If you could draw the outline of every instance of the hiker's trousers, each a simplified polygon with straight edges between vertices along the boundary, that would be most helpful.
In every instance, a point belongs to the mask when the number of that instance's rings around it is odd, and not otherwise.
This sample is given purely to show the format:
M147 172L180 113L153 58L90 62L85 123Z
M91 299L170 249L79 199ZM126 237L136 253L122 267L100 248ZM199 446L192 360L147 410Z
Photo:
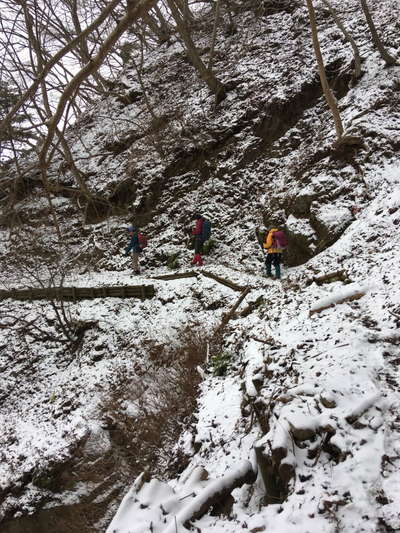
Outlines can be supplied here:
M139 270L139 253L132 252L132 264L133 268L135 271Z
M201 236L195 236L194 246L195 250L195 254L202 254L203 252L203 241Z
M282 254L280 253L268 253L266 256L265 260L266 270L267 275L271 275L271 265L274 265L275 271L277 277L280 277L280 266L282 259Z

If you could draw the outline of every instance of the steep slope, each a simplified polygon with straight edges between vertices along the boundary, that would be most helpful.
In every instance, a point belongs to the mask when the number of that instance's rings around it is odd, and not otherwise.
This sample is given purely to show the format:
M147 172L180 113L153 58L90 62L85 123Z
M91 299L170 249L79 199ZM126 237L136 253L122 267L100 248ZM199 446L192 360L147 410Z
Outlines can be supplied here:
M133 283L128 261L121 256L127 220L140 223L152 237L143 262L145 275L133 282L149 283L148 276L165 273L165 260L176 252L183 268L190 261L186 229L196 209L211 217L218 245L207 262L213 272L252 289L217 345L211 335L239 294L203 276L170 282L151 280L158 293L153 301L102 299L67 306L67 322L93 323L77 346L69 345L54 307L37 303L2 302L1 343L2 393L2 431L1 504L4 531L42 531L50 523L59 531L101 531L130 481L147 465L152 475L174 480L201 464L216 478L243 459L252 459L256 442L269 466L269 476L234 492L235 502L226 517L207 515L194 524L203 531L336 531L392 531L400 527L396 511L398 484L398 322L400 314L398 257L400 112L399 67L386 69L371 46L362 14L348 1L340 5L364 54L364 77L351 88L350 51L324 9L319 10L321 41L328 70L348 132L363 136L363 147L349 150L335 149L332 121L321 95L303 4L285 3L261 13L238 7L236 35L220 35L215 67L229 87L228 96L218 107L196 77L178 41L147 53L143 74L157 120L151 119L134 70L128 65L117 88L83 117L69 134L75 157L91 189L108 204L91 203L81 210L71 172L57 159L49 173L61 192L54 200L67 247L54 251L55 236L43 192L32 175L32 192L15 207L22 226L9 237L6 212L1 233L1 282L7 287L58 283L64 273L66 285L97 286ZM162 415L154 401L161 383L177 383L167 370L181 368L175 348L186 347L193 354L195 344L200 352L185 368L195 386L186 393L196 398L198 357L227 355L230 361L226 377L207 377L202 384L195 418L190 418L195 401ZM284 218L291 243L281 286L261 277L262 256L255 238L255 227L270 221L277 214ZM136 438L134 422L146 402L162 420L177 420L175 426L161 424L162 438L150 458ZM399 37L395 30L398 14L389 1L381 3L379 29L398 51ZM338 300L344 290L363 290L366 295L310 316L309 311L318 299ZM320 287L312 278L338 270L346 270L350 289L338 280ZM128 505L111 528L128 532L132 518ZM199 29L197 43L207 54L208 37ZM155 509L148 519L162 531ZM182 427L188 427L175 448ZM200 337L186 338L187 329Z

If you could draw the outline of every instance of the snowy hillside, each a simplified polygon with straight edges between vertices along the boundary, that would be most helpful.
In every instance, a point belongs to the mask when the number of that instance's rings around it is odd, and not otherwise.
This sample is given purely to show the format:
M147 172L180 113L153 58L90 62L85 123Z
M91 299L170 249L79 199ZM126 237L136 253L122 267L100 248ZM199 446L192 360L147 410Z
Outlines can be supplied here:
M400 196L400 166L387 168L379 178L388 192L379 195L357 218L339 241L327 251L301 267L290 269L281 285L274 282L250 292L249 300L262 294L266 300L262 308L246 317L238 316L226 341L228 351L232 350L232 362L228 377L209 377L202 383L199 409L192 427L183 434L179 444L192 458L189 469L204 466L212 478L219 479L246 459L255 463L254 448L261 447L272 462L267 480L271 493L266 495L269 505L265 505L265 493L261 475L254 484L234 490L234 503L228 517L205 516L192 524L202 531L269 531L273 532L396 531L400 528L398 501L400 482L399 457L399 348L400 294L398 288L398 240L395 229L399 222ZM151 522L155 531L169 531L168 527L190 502L181 496L200 494L207 482L190 485L170 481L168 485L149 487L126 499L108 531L147 531ZM349 286L339 281L327 284L311 283L315 274L326 274L343 268L349 276ZM360 291L365 294L359 298L334 305L338 301ZM310 316L310 311L326 304L332 306ZM258 279L240 278L253 286L261 285ZM166 513L160 511L161 507L172 510Z
M260 14L247 3L235 11L236 33L229 33L225 19L218 36L215 69L230 90L218 106L194 72L178 39L146 53L143 74L156 118L151 117L134 69L129 64L109 96L85 113L68 135L74 156L94 197L85 207L77 198L72 174L56 156L48 175L57 188L53 200L65 244L59 248L46 197L34 174L13 215L19 226L11 226L9 213L3 210L0 231L0 289L55 286L82 287L154 285L154 299L98 298L60 304L57 300L23 302L10 298L1 301L0 338L0 455L0 522L3 533L76 532L140 533L196 530L219 532L311 533L400 531L399 363L400 289L399 247L400 199L400 66L386 68L368 37L368 29L357 3L348 1L335 4L363 53L363 77L352 83L352 52L324 6L316 2L321 43L330 83L335 89L346 132L363 140L357 147L335 146L335 130L320 87L304 4L280 2ZM289 239L281 282L263 276L263 256L254 231L278 216L283 219ZM160 279L165 274L192 272L189 236L196 210L212 219L215 247L192 278ZM388 0L369 3L390 52L399 55L398 5ZM141 276L133 276L129 259L123 256L127 224L138 223L151 239L141 259ZM196 46L208 53L207 16L196 34Z

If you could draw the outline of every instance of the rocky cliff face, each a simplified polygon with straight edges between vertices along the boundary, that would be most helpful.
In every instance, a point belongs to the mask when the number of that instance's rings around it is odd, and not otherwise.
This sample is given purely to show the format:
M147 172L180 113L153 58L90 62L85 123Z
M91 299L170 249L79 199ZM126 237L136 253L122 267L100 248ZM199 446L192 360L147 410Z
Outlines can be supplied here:
M148 228L155 235L162 234L163 218L174 224L178 233L193 209L211 213L218 231L238 223L266 223L279 210L294 243L289 256L290 265L300 264L333 243L351 220L351 207L362 205L371 193L365 181L365 174L380 164L382 151L388 160L398 152L399 140L395 125L398 115L398 75L395 69L377 68L362 10L351 10L352 34L359 46L365 48L362 79L353 87L351 49L325 9L319 9L319 27L327 73L338 100L346 133L361 136L360 146L334 147L332 120L322 94L310 38L306 8L297 2L288 7L284 2L281 7L265 8L261 15L250 9L238 9L235 20L237 32L230 36L226 20L222 20L214 68L228 88L227 98L218 106L197 77L178 41L166 44L147 55L142 74L146 82L146 96L138 82L135 69L128 64L112 94L83 115L69 135L75 159L96 199L85 206L85 222L92 223L122 212ZM66 196L73 196L74 177L65 162L56 159L52 171ZM389 12L383 11L382 22L389 33L386 38L396 44L395 22ZM202 28L197 35L197 43L206 60L209 35ZM341 7L343 20L349 17L346 5ZM238 242L231 247L241 248Z
M107 285L132 283L129 267L120 253L125 243L124 228L129 221L141 225L150 237L150 245L142 262L146 275L163 273L168 258L175 254L182 267L190 263L187 229L196 210L211 218L216 246L208 262L219 273L260 290L236 337L228 328L219 350L233 350L237 358L250 336L262 336L262 324L280 321L286 312L293 322L303 297L309 304L317 294L305 288L315 274L347 266L356 282L369 274L360 264L381 259L364 253L359 263L353 262L354 250L361 256L375 241L383 251L389 244L372 222L375 211L382 225L391 217L385 234L391 235L398 223L395 198L387 208L383 188L394 195L400 143L399 67L386 68L371 45L362 11L350 1L338 5L363 53L363 77L353 83L351 49L323 6L318 9L320 37L328 76L337 98L346 132L361 139L355 146L336 145L333 122L323 97L311 44L306 8L299 2L264 3L261 10L250 2L235 10L235 33L224 18L219 29L215 69L228 90L226 98L218 105L197 77L177 39L147 53L142 71L146 96L129 61L111 93L84 114L68 134L74 157L94 198L83 204L68 165L56 156L48 175L57 188L54 201L67 247L58 254L53 248L55 240L47 204L34 171L30 174L13 213L2 213L1 247L2 281L8 288L58 279L53 270L65 273L67 285ZM6 302L7 316L1 331L4 429L2 439L4 460L1 475L1 495L6 531L41 531L50 513L59 531L72 531L70 508L82 511L88 531L101 531L100 523L121 493L125 479L114 472L125 470L130 478L141 470L127 450L126 434L136 431L120 418L134 415L137 399L120 383L145 384L147 374L160 381L172 355L167 353L164 366L159 364L164 345L173 344L186 326L203 330L205 339L237 297L224 287L216 288L208 278L193 285L152 281L158 290L155 302L121 303L105 300L83 305L73 304L68 311L74 319L97 321L78 346L68 350L54 310L41 304ZM288 293L272 288L259 276L262 259L254 230L278 219L285 225L291 243L286 258ZM379 4L378 27L394 50L399 50L398 16L388 0ZM172 462L148 460L153 472L172 477L189 463L181 448ZM195 41L206 59L209 50L208 17L198 24ZM265 293L274 310L269 318L254 302ZM293 357L293 344L278 343L282 358ZM342 239L351 234L357 244L342 253ZM310 339L298 334L299 353L305 354ZM8 241L10 220L21 225ZM180 414L179 424L195 408L190 404ZM171 450L178 434L173 430L166 449ZM285 374L274 355L275 375ZM231 370L233 376L243 371L237 362ZM31 519L24 516L50 506ZM311 437L324 433L318 426ZM334 456L333 444L326 455ZM99 460L101 476L95 472Z

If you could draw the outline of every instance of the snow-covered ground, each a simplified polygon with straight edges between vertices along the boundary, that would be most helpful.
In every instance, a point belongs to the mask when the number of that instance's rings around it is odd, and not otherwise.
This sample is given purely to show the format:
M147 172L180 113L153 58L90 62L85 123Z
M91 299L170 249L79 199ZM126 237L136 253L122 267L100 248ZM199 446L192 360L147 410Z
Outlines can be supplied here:
M334 246L305 265L288 271L282 283L274 282L252 292L248 298L262 293L266 300L264 306L247 317L234 320L229 341L233 349L239 338L244 341L240 353L232 362L233 369L227 377L208 377L203 383L196 424L183 435L179 445L194 456L182 476L185 481L191 470L201 466L208 470L210 478L224 480L224 475L248 459L255 465L254 446L264 446L266 456L281 448L287 451L280 464L293 465L294 477L289 482L289 496L281 502L262 505L265 492L261 475L254 486L246 485L233 492L235 502L228 518L207 515L192 524L202 531L231 532L245 530L279 532L356 532L397 531L400 527L398 497L400 484L399 407L399 337L400 303L398 249L400 243L396 228L400 221L400 166L388 168L382 175L385 190L362 212ZM129 492L108 531L121 533L146 531L151 523L154 531L172 531L177 516L179 532L185 530L179 521L183 508L193 505L182 497L191 493L194 500L209 483L188 486L176 480L160 486L145 484L141 490ZM256 397L266 412L269 428L265 434L249 410L244 418L243 401L249 405ZM311 282L315 273L326 274L344 268L352 284L346 285L339 281L320 285ZM334 303L354 293L354 288L366 293L358 299ZM320 304L333 306L310 316L310 310L318 308ZM160 513L160 504L165 510L164 501L171 507L166 513Z
M113 199L128 197L125 216L114 215L93 224L86 223L80 210L69 198L54 198L66 247L57 248L46 201L40 188L18 203L17 210L26 224L17 231L0 230L1 288L24 287L59 281L65 271L65 286L91 287L153 283L157 296L146 301L106 298L66 304L66 321L49 303L2 300L0 326L0 518L11 521L46 508L74 504L85 498L99 503L99 477L119 492L104 502L104 514L85 531L101 531L124 492L128 493L109 528L109 533L186 531L185 521L215 492L257 467L255 448L270 473L233 490L233 505L195 519L193 525L202 531L229 532L311 533L400 531L399 364L400 295L399 290L400 158L399 66L387 69L371 45L359 6L348 1L334 3L346 16L346 20L362 50L364 75L356 86L348 86L338 101L346 129L363 137L364 144L358 151L333 151L334 127L319 89L304 5L290 6L277 13L257 17L251 9L237 14L238 33L224 37L221 29L215 65L224 82L238 82L218 108L186 60L179 41L147 53L143 69L155 112L167 116L167 127L149 140L146 134L149 123L142 97L127 106L112 96L99 103L68 133L74 154L93 191ZM142 471L141 457L129 464L129 443L116 439L111 410L135 419L135 387L155 397L151 384L166 381L170 363L162 350L178 345L187 330L197 333L204 342L204 362L198 372L202 377L195 413L175 421L182 435L165 453L184 460L172 469L163 451L148 483L142 475L131 489L129 477ZM198 209L211 218L217 243L204 269L251 290L223 330L222 342L212 348L212 335L241 294L204 275L176 280L156 280L151 277L172 272L165 267L166 259L177 252L180 272L191 270L186 228ZM291 238L281 282L262 276L262 253L255 239L255 229L279 213ZM346 83L352 53L320 5L318 12L322 48L332 83ZM126 225L138 218L151 238L139 276L132 276L129 260L121 256L126 242ZM395 51L400 41L395 29L397 5L389 1L370 3L379 28ZM70 322L92 324L72 350L62 326ZM121 79L121 94L141 90L129 65ZM228 362L223 376L213 375L213 356ZM59 176L57 159L49 175L68 185L72 174ZM331 283L317 283L314 278L344 270ZM139 138L121 152L119 147L127 135ZM125 479L111 477L115 465L125 473ZM200 47L210 44L202 33L196 36ZM102 464L115 454L119 456L102 471ZM98 477L84 469L87 460Z

